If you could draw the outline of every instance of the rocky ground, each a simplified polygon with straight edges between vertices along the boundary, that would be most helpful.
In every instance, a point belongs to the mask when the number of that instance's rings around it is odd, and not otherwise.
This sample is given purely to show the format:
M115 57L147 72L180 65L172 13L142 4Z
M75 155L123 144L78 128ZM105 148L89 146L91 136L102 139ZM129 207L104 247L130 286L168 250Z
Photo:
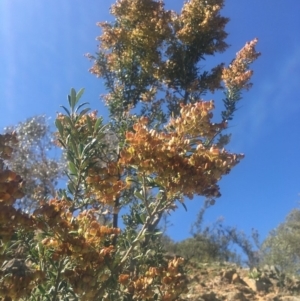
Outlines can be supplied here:
M241 268L235 265L229 264L196 264L198 266L190 267L188 272L189 278L189 291L186 295L182 296L184 300L195 301L300 301L300 278L286 276L273 266L267 266L262 269L249 269Z

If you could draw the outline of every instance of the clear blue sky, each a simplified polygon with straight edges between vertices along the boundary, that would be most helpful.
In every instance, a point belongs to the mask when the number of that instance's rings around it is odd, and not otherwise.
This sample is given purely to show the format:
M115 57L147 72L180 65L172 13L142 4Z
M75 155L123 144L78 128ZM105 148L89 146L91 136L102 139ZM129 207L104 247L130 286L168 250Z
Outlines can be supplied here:
M233 152L242 152L246 154L245 159L227 176L220 182L222 196L206 215L206 222L210 223L223 215L226 224L237 227L249 234L252 227L258 229L262 237L279 224L291 209L298 206L300 187L300 101L299 97L300 81L300 1L246 0L227 0L223 14L231 19L226 29L229 33L228 42L231 46L227 52L218 59L229 62L246 42L256 37L260 40L257 49L263 53L253 67L255 71L253 79L254 86L250 92L244 94L244 98L234 120L231 124L233 136L229 149ZM87 72L91 64L83 55L88 52L95 53L97 43L95 39L100 33L99 28L95 26L96 22L110 19L109 8L113 1L109 0L62 1L58 0L45 1L35 0L1 0L0 5L0 128L14 124L36 114L46 114L54 120L60 104L66 104L66 97L71 87L87 89L83 100L90 102L92 107L98 109L100 114L107 116L107 111L99 99L100 94L104 93L102 82ZM171 219L173 226L168 230L172 237L177 240L187 237L192 223L202 205L202 200L197 198L192 201L187 201L188 213L181 206ZM167 7L178 10L182 4L183 0L166 0Z

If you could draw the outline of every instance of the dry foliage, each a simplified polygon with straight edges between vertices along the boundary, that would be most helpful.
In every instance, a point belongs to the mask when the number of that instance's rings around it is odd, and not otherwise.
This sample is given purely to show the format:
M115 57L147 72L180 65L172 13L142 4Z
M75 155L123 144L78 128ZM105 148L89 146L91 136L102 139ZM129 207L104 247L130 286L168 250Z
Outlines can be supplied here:
M224 132L235 111L236 102L240 100L242 91L250 87L249 81L252 73L248 66L260 55L255 51L256 39L247 44L228 67L221 63L208 71L203 71L198 65L204 58L226 50L228 46L224 40L227 35L224 29L228 19L221 16L220 12L224 4L222 0L192 0L185 3L180 13L165 9L162 1L146 0L119 0L110 8L115 21L111 23L99 23L103 33L98 37L99 45L97 57L88 56L95 60L90 72L103 79L108 91L104 98L110 112L111 120L107 125L83 104L78 104L84 89L77 92L72 88L68 98L69 108L64 107L64 114L59 114L55 122L58 130L56 143L65 150L67 159L68 189L58 191L56 196L49 200L41 200L33 214L25 214L13 208L16 199L22 196L22 182L20 177L5 168L2 160L0 210L6 214L1 221L1 254L2 266L0 284L0 295L6 300L180 300L180 295L188 290L182 258L167 259L161 246L157 226L163 214L175 210L178 204L185 206L185 197L192 199L194 195L204 196L212 203L220 194L217 182L225 175L243 158L243 154L232 154L224 148L229 139ZM206 92L213 92L220 89L224 90L224 109L218 122L213 122L214 101L202 99ZM2 159L9 159L11 151L7 142L17 142L8 136L1 136Z

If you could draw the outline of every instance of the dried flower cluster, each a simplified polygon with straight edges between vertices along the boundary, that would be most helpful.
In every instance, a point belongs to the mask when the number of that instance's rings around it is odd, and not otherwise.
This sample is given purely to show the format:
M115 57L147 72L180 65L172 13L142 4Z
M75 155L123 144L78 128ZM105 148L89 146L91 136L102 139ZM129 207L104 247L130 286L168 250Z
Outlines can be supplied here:
M175 26L178 38L184 43L188 45L192 45L196 43L203 48L203 52L207 54L212 54L217 51L223 52L227 48L227 44L223 40L228 35L224 32L224 28L228 21L228 19L220 16L220 11L224 5L224 0L213 1L205 3L204 1L199 0L197 1L189 1L184 4L181 14L174 19ZM213 33L215 39L210 39Z
M145 71L145 77L148 73L157 72L161 63L161 55L158 49L168 37L171 33L171 29L169 25L170 13L164 10L162 2L138 0L132 1L119 1L111 7L111 12L115 17L120 26L113 26L108 23L97 23L102 28L103 34L98 39L101 43L102 48L107 51L107 64L102 67L96 64L92 67L91 72L98 76L102 76L105 72L103 68L113 70L124 65L132 64L133 56L137 54L137 50L142 52L136 59ZM113 48L117 50L113 52L108 51Z
M194 104L182 105L181 110L181 116L175 119L171 119L170 123L165 127L170 131L158 131L147 128L147 118L141 118L138 123L133 125L134 132L126 132L126 142L128 146L121 151L120 162L121 166L131 166L136 169L139 174L144 174L152 176L158 187L162 187L167 191L168 199L173 200L180 193L191 198L196 194L211 197L219 196L219 189L216 184L223 174L228 174L231 168L240 161L243 155L230 154L224 150L220 150L216 146L206 147L204 139L211 139L222 128L226 127L226 123L218 124L209 123L212 116L210 112L214 107L212 102L200 102Z
M227 89L230 90L236 90L249 89L253 85L249 81L254 71L249 70L249 65L257 59L260 54L255 51L255 47L258 41L259 40L255 39L245 44L246 45L237 53L236 57L228 67L223 69L222 78L224 82Z
M126 188L126 184L121 180L120 181L120 176L122 169L118 167L117 163L112 162L107 164L107 167L103 168L94 168L90 171L88 176L86 180L89 187L92 195L100 202L109 205L113 205L115 201L120 195L121 192Z
M165 268L161 267L149 267L148 271L146 271L145 276L140 277L136 277L132 280L129 274L121 274L119 277L119 281L124 287L126 292L132 295L134 300L156 300L157 296L159 295L159 291L163 292L161 299L163 301L169 301L176 300L179 296L181 294L187 291L187 284L186 277L182 274L181 267L183 265L184 259L179 257L180 258L175 258L169 261L167 266Z
M96 216L93 210L87 210L82 212L75 218L69 209L71 205L68 201L52 199L50 202L34 212L33 217L36 220L38 228L41 233L46 233L47 235L41 242L46 249L51 251L52 260L57 261L65 261L66 265L63 276L72 286L76 294L81 297L81 300L89 300L97 293L97 289L108 273L107 266L112 260L112 256L115 251L115 247L111 244L114 236L120 233L119 229L112 228L102 225L97 221ZM87 290L90 294L86 295ZM47 232L49 228L51 232Z

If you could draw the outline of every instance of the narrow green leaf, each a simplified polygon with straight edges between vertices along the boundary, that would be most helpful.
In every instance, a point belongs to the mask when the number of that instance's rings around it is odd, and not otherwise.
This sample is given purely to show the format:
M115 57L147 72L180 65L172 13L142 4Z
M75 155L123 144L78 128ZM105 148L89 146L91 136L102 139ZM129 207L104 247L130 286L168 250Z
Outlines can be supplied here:
M187 211L187 207L186 207L185 203L181 203L185 210L186 211Z
M70 161L69 164L69 168L72 174L75 175L77 174L77 169L74 163Z
M75 154L78 159L79 157L79 155L76 143L75 142L72 138L71 140L70 138L71 148Z
M58 139L58 141L66 150L66 146L64 142L60 139Z
M61 291L65 286L65 281L61 281L58 286L58 291Z
M74 153L70 150L68 150L67 155L67 160L70 161L74 162L75 161L75 157Z
M141 213L140 216L140 218L142 222L142 224L144 224L146 220L147 216L145 213Z
M81 104L76 108L75 112L78 112L80 109L81 108L86 105L90 103L86 102Z
M83 94L85 90L86 89L82 88L77 92L76 97L76 101L78 102Z
M69 181L72 181L73 180L70 174L66 173L67 178L68 176Z
M72 195L74 194L75 190L74 184L71 182L67 185L68 189Z
M38 288L40 292L44 295L46 292L42 285L38 285Z
M138 191L135 191L134 196L142 200L144 200L144 198L142 194Z
M71 97L71 109L72 113L74 112L74 108L75 108L77 102L76 99L76 92L74 88L71 88L71 95L70 93Z
M68 116L71 116L70 111L64 106L59 106L61 107L65 110Z
M86 108L81 111L79 117L80 115L80 117L84 115L89 111L92 110L90 108Z
M63 198L67 199L68 198L65 190L60 191L62 192L62 194Z
M95 143L95 139L93 139L93 140L82 148L80 153L82 158L86 153L87 155L90 149L94 144Z
M89 115L86 115L87 119L87 123L88 129L91 133L93 130L91 119Z
M56 119L55 122L55 124L59 132L61 138L62 136L63 138L63 127L60 121L61 120Z
M94 132L96 132L101 124L102 124L103 119L101 118L102 117L98 118L94 126Z
M144 221L141 214L136 213L135 216L136 222L139 224L143 225L144 223Z
M83 152L84 154L83 150L84 152L85 147L81 142L78 146L78 153L80 154L80 158L84 157L83 156Z
M107 127L107 125L104 125L99 128L99 132L103 132ZM102 118L102 122L103 122L103 118L101 117L99 118Z
M71 106L71 97L72 96L68 95L68 100L70 108Z
M147 184L152 188L157 187L157 183L155 181L152 177L146 177L148 183Z

